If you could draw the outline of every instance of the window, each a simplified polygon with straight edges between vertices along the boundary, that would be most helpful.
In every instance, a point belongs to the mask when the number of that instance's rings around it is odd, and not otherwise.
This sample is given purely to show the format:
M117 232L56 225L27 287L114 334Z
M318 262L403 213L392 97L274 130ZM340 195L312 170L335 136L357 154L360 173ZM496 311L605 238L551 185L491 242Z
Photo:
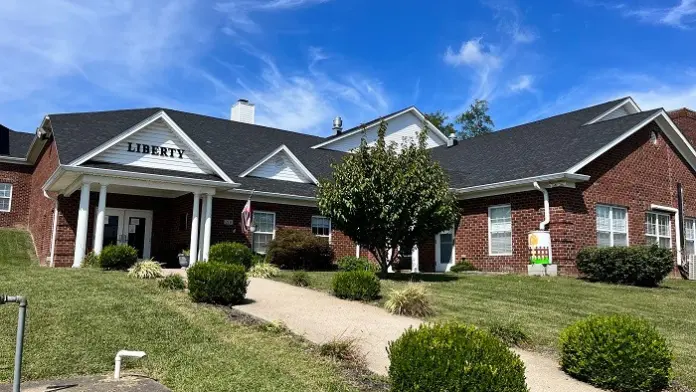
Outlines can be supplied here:
M596 219L597 243L599 247L628 246L627 209L620 207L615 207L599 205L596 208Z
M12 185L8 183L0 183L0 212L9 212L11 207Z
M503 205L501 206L497 206L489 207L489 255L512 255L512 239L511 216L511 205Z
M696 254L696 219L690 218L686 218L684 221L685 231L686 253L688 255L692 255Z
M273 240L275 233L275 213L270 212L254 211L253 214L253 221L252 223L255 227L252 240L253 248L253 252L261 254L265 254L269 243Z
M327 237L330 241L331 233L331 222L330 218L328 218L321 216L311 216L311 226L312 234L319 237Z
M651 212L646 214L646 243L649 245L656 244L660 247L665 248L671 248L671 244L670 215Z

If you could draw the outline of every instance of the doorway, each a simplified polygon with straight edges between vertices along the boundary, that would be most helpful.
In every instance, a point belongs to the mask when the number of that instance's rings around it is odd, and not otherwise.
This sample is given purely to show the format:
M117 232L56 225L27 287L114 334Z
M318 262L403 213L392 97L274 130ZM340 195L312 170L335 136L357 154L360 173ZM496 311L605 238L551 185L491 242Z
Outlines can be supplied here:
M150 258L151 246L152 226L153 212L149 210L141 210L106 208L105 211L103 246L125 244L132 246L137 250L139 259L146 259Z
M440 233L435 236L435 242L436 264L435 268L437 272L446 272L454 265L455 257L454 230L449 230Z

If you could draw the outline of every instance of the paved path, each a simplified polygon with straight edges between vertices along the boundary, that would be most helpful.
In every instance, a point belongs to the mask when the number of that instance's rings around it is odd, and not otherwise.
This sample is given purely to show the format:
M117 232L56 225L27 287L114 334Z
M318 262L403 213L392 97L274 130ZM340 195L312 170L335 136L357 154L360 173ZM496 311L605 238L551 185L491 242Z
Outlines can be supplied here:
M152 380L146 378L126 376L122 377L120 381L115 381L109 376L96 376L92 377L83 377L71 379L42 381L21 383L21 392L53 392L57 391L76 392L172 392L162 385ZM9 384L0 384L0 392L10 392L13 387Z
M368 368L376 373L385 375L389 364L386 349L387 343L398 338L406 328L421 324L420 320L412 318L392 315L380 308L358 302L341 300L327 294L265 279L251 278L247 296L251 303L235 306L239 310L268 321L281 320L294 332L317 344L323 343L337 337L355 338L366 359ZM560 370L555 360L531 352L516 350L526 365L527 383L531 392L561 391L566 392L595 392L600 390L574 380Z

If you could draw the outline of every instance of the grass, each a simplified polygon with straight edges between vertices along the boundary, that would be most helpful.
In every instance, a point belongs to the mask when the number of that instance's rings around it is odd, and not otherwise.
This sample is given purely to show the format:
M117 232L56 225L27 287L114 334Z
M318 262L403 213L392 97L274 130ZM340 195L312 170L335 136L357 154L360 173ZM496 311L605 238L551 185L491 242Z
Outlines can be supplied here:
M659 288L644 288L592 283L577 279L564 277L546 278L511 275L432 275L424 274L415 278L428 286L435 314L427 319L435 321L455 319L486 328L499 324L516 324L528 333L532 345L542 350L555 350L560 330L577 320L591 314L626 313L642 317L655 324L670 342L675 354L674 368L676 378L680 383L696 389L696 282L679 280L668 280ZM332 272L310 272L311 288L330 292ZM383 295L393 288L403 288L412 277L405 274L381 282ZM290 272L284 272L275 279L289 282ZM382 306L385 297L375 303Z
M157 282L131 278L121 272L106 272L90 269L53 269L37 267L26 249L31 243L25 232L0 229L0 293L26 295L29 301L23 376L24 381L92 374L107 374L113 371L114 354L121 349L143 350L149 355L143 360L125 362L125 373L145 374L158 380L175 391L357 391L346 380L336 364L319 356L315 348L302 344L287 334L277 334L231 321L221 308L193 304L184 293L158 289ZM17 305L0 305L0 324L3 332L0 336L0 382L11 382L17 317Z

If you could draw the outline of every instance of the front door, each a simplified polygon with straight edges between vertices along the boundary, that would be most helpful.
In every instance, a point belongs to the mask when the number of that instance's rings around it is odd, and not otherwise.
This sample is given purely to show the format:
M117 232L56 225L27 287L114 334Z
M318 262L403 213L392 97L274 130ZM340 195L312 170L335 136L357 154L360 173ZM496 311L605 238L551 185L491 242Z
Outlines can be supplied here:
M454 246L454 232L450 230L436 235L436 271L441 272L449 271L450 267L454 264L455 257Z
M150 259L152 226L152 211L109 208L105 209L104 245L127 244L137 249L139 259Z

